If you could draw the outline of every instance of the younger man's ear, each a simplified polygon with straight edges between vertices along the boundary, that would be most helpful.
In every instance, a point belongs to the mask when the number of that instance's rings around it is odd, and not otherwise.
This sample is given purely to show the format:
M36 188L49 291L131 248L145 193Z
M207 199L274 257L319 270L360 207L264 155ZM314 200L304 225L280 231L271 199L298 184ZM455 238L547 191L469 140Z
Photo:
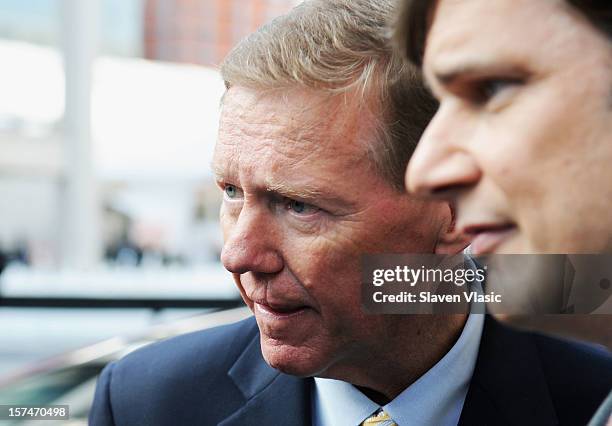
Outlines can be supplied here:
M455 226L455 211L452 203L449 203L450 215L451 218L450 223L447 228L440 236L436 246L435 252L436 254L449 255L460 253L471 243L471 237L457 232Z

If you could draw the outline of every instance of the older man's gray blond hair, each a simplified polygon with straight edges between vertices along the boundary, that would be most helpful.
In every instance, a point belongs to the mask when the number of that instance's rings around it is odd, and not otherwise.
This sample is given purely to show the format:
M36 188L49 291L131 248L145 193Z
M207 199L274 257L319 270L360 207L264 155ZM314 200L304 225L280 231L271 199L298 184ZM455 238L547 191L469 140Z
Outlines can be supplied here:
M393 19L395 0L309 0L256 31L237 45L224 60L221 70L227 88L234 86L265 90L301 87L333 94L356 91L375 103L380 120L380 143L371 144L370 151L377 170L399 190L403 190L403 179L406 165L422 133L435 113L437 103L424 86L418 70L405 62L394 51L388 40L389 25Z

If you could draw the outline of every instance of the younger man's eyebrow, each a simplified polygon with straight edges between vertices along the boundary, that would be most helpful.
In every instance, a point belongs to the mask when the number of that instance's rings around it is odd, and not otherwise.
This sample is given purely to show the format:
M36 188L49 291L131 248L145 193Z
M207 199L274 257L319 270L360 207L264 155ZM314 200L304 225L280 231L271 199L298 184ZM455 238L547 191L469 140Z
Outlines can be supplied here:
M470 77L489 76L499 74L505 77L511 77L519 78L524 77L527 73L523 67L512 64L502 64L481 60L460 62L453 64L446 64L443 66L433 67L432 74L435 80L439 83L446 86L452 85L459 79L463 77Z

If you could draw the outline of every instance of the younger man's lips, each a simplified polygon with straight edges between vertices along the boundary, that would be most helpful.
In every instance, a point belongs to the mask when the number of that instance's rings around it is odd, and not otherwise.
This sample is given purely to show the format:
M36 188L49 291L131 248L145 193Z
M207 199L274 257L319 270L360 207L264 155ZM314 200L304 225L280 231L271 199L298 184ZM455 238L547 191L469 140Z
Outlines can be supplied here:
M465 234L473 236L471 243L471 250L474 255L490 254L495 252L497 248L513 235L516 230L516 226L513 224L506 223L508 224L488 224L467 226L462 230Z

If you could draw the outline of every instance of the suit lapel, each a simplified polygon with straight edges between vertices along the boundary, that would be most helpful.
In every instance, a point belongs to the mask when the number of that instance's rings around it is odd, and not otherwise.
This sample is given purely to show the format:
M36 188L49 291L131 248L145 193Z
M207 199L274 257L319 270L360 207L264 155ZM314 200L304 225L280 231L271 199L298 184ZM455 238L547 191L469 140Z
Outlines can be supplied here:
M310 425L310 391L312 379L303 379L281 373L268 365L263 358L260 347L258 332L227 374L240 390L246 400L245 404L218 425L223 426L234 426L250 424L280 424L290 426L303 426Z
M483 331L477 362L459 423L461 425L512 425L516 424L550 426L558 424L554 408L550 397L537 348L530 334L516 331L502 325L487 314ZM229 371L228 376L242 393L246 402L218 425L223 426L241 426L247 424L280 424L290 426L305 426L311 424L311 393L312 379L302 379L281 373L269 367L261 355L258 332Z
M558 424L553 404L551 400L535 342L529 334L516 331L500 324L487 314L476 365L459 424L464 425L536 424L542 426Z

